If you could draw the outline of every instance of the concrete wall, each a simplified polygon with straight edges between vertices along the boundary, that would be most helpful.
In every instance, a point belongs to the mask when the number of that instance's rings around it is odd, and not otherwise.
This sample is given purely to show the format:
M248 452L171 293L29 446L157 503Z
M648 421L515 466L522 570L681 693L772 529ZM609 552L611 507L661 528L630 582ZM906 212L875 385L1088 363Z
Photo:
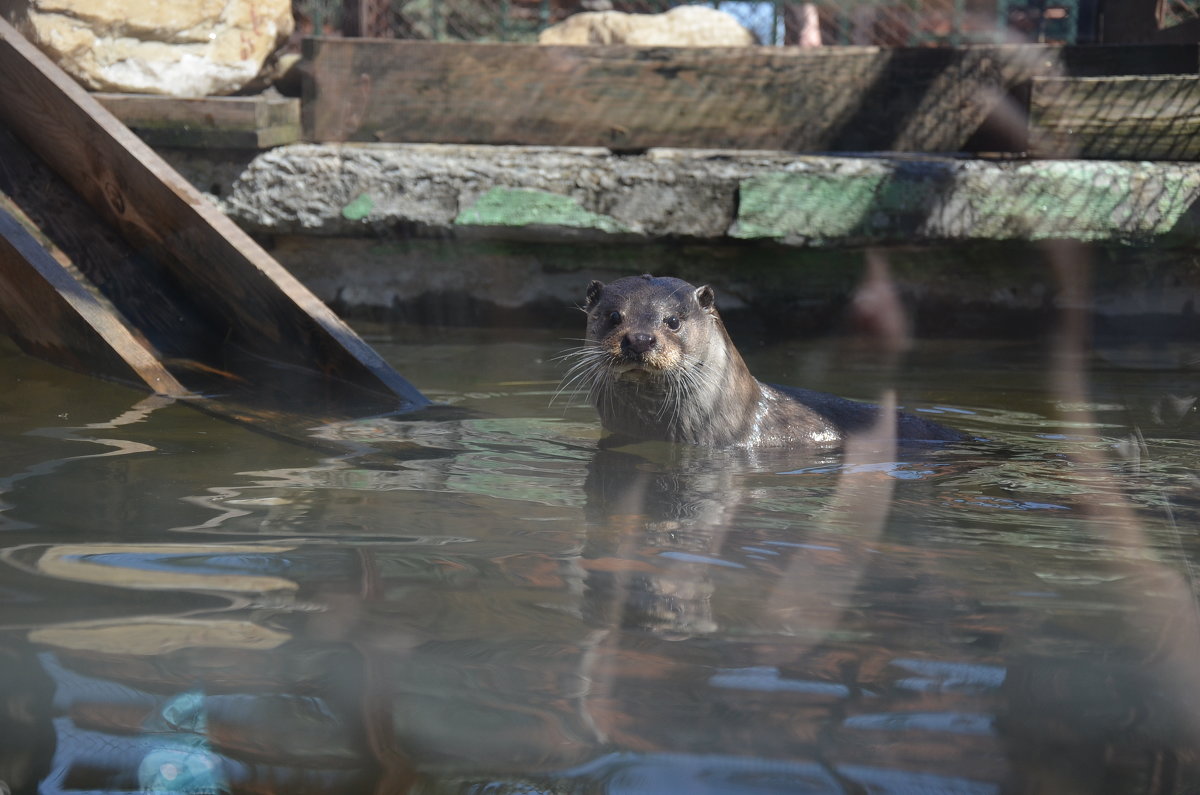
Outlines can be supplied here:
M718 286L725 313L775 333L803 334L835 327L861 272L863 247L884 248L922 330L932 333L1005 333L1038 331L1052 316L1058 288L1049 245L1059 239L1087 244L1086 259L1095 265L1098 308L1114 318L1154 315L1187 329L1200 281L1190 249L1195 234L1200 164L1105 161L999 161L926 157L821 157L772 152L665 150L618 156L608 150L403 144L305 145L280 147L254 157L167 151L168 158L327 301L344 314L441 323L570 324L587 280L643 272L667 273Z

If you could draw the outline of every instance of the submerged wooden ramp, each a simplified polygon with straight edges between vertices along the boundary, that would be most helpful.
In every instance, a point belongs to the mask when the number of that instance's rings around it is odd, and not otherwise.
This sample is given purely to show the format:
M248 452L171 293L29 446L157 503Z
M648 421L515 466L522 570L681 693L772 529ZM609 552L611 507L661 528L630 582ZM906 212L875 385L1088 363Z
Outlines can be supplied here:
M319 418L337 419L421 408L429 402L308 290L88 94L0 18L0 192L0 331L10 334L25 351L73 369L142 386L161 394L194 399L202 408L286 433Z

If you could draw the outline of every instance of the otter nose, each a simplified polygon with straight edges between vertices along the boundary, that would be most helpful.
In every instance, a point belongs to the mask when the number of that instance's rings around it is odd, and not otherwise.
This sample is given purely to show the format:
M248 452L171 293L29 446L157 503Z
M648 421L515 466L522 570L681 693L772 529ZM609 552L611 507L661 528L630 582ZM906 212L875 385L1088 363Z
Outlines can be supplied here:
M625 336L622 343L622 347L628 351L638 354L643 354L652 349L656 343L656 339L652 334L644 333L630 333Z

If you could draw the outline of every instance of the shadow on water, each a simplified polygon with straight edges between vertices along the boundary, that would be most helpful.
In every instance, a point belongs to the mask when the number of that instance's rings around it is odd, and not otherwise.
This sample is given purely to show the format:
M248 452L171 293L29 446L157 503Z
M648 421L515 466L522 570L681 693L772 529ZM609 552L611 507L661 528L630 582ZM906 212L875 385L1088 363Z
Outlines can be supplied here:
M323 453L266 439L173 405L130 405L127 392L79 385L27 363L0 370L8 381L0 513L5 535L0 561L0 779L13 792L1090 792L1181 793L1199 773L1195 603L1196 439L1188 375L1085 367L1078 319L1067 315L1047 354L975 343L913 348L908 371L898 364L910 345L762 351L751 365L784 383L823 353L838 364L820 385L931 415L972 435L965 444L901 447L885 423L852 438L839 453L721 453L653 444L604 447L590 411L570 406L547 418L550 342L482 345L477 368L454 359L441 374L444 397L479 413L467 420L354 420L313 429ZM1083 306L1086 283L1066 252L1061 277ZM444 360L449 349L424 344L390 354ZM507 356L533 372L528 382L501 383L516 368ZM887 305L886 289L858 306ZM904 323L872 326L904 335Z

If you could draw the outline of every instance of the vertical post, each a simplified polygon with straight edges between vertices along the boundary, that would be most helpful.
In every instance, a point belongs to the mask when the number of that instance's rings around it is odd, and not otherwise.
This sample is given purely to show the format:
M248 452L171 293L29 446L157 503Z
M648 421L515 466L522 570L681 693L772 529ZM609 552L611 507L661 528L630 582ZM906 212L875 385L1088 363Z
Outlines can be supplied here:
M390 20L390 0L343 0L342 8L343 18L342 31L347 37L373 38L393 38L395 32Z
M432 38L436 41L440 41L444 39L444 29L441 14L441 0L430 0L431 22L431 32Z
M1004 43L1007 37L1009 11L1008 0L996 0L996 31L994 35L995 42L1000 44Z
M1066 16L1060 20L1063 41L1067 44L1074 44L1078 41L1080 4L1077 0L1059 0Z
M342 35L349 37L362 37L366 35L365 26L365 0L342 0Z

